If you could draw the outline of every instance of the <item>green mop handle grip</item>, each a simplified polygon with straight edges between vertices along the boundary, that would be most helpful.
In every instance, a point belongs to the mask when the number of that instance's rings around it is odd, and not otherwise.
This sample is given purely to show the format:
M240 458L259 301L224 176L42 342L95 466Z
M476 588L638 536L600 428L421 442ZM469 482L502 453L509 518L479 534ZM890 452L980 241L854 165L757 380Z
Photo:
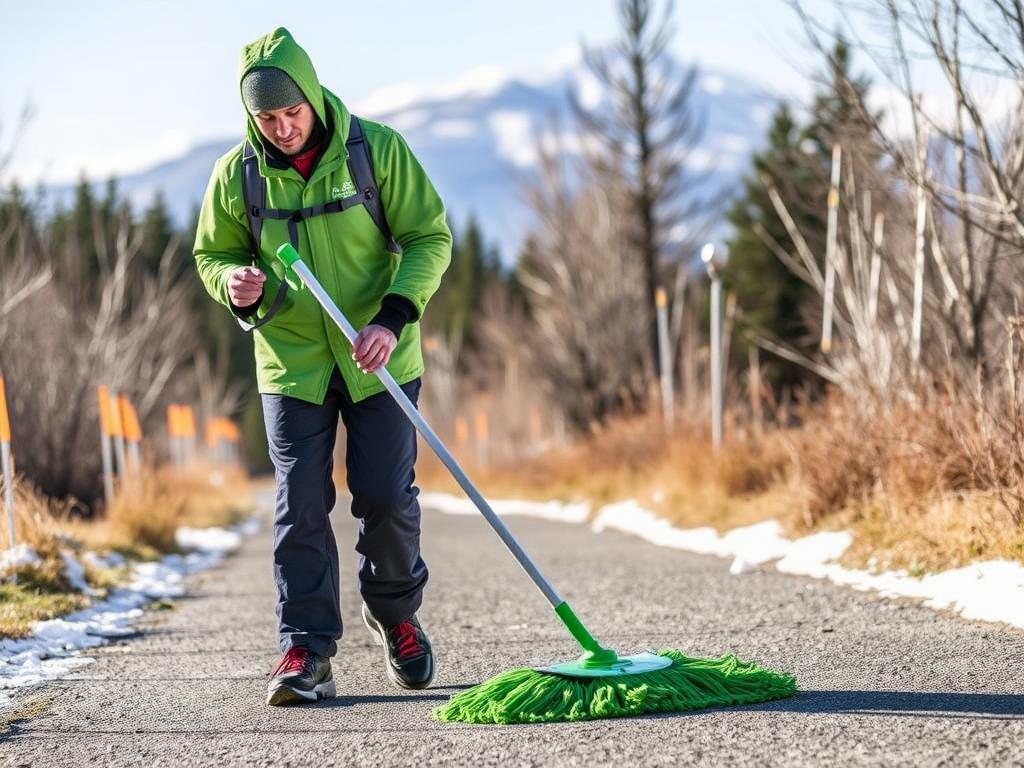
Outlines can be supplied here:
M542 593L573 636L587 652L592 654L609 653L599 645L539 570L476 488L440 439L387 370L382 366L374 372L428 444L434 451ZM279 247L276 253L279 259L299 276L326 312L339 327L350 343L354 344L357 333L291 244L287 243Z

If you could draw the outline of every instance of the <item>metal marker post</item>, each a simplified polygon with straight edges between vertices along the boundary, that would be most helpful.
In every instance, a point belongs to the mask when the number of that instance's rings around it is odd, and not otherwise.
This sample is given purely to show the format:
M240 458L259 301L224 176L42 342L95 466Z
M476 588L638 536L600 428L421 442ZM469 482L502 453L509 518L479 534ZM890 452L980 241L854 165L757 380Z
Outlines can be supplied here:
M126 484L127 468L124 435L124 427L120 412L119 399L117 393L110 393L110 411L112 426L112 432L116 470L120 483L120 487L123 492Z
M181 407L177 404L168 404L167 415L169 443L169 448L173 466L179 471L184 462L183 457L182 433L181 424Z
M113 483L113 464L111 436L113 430L109 411L111 399L107 386L99 385L97 391L100 423L101 453L105 502L108 509L113 501L114 490Z
M722 440L723 404L722 381L722 362L721 358L722 346L721 282L720 277L714 265L714 257L715 249L713 244L709 243L702 248L701 258L705 265L711 282L710 305L710 372L712 411L712 442L715 449L720 447Z
M881 269L880 250L883 239L885 218L884 213L880 212L875 215L872 244L868 293L868 311L870 322L874 324L877 317L878 299Z
M10 443L11 439L9 419L6 402L6 397L4 379L0 376L0 463L2 463L2 474L4 486L4 492L8 523L8 533L9 547L13 548L16 544L13 487L13 470L11 464L11 458Z
M118 399L121 422L127 457L126 467L128 479L128 484L137 490L141 484L141 457L140 450L141 432L134 408L126 396L120 395Z
M656 292L656 312L660 366L661 373L660 380L664 423L668 426L672 423L674 415L674 409L672 379L672 368L671 355L669 347L667 308L667 295L665 290L659 287Z
M920 361L923 314L923 283L924 279L927 214L927 197L923 179L927 165L928 144L929 138L928 132L923 130L919 140L919 149L917 163L918 181L916 191L915 253L913 277L913 304L911 346L912 361L916 366Z
M827 238L826 242L824 299L821 350L826 353L831 352L836 264L839 193L839 185L841 174L841 147L837 142L832 149L831 178L827 201Z

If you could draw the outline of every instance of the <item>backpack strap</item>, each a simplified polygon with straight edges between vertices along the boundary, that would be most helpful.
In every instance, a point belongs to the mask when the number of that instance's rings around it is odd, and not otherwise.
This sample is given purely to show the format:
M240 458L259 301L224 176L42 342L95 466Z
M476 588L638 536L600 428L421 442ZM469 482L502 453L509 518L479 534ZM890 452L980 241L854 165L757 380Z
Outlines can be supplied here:
M262 218L259 212L264 209L266 196L265 182L259 171L257 159L254 149L250 142L246 141L243 149L242 160L243 182L243 199L250 228L253 265L257 266L259 261L262 226ZM272 302L264 316L253 323L236 316L236 321L244 331L249 332L267 323L283 304L288 290L287 280L282 280ZM297 232L292 244L297 247Z
M362 193L367 211L385 238L388 250L399 254L402 250L394 239L385 215L373 169L373 163L369 143L365 138L360 121L355 115L351 115L349 132L346 145L349 151L348 164L349 171L358 190Z
M262 224L263 219L286 220L291 244L298 250L299 244L297 223L314 216L343 211L357 205L364 204L370 216L384 237L388 251L401 254L401 248L394 238L386 218L374 173L371 152L359 119L351 114L349 134L346 144L348 151L348 169L358 192L351 196L326 203L294 210L265 208L266 194L265 181L259 172L255 150L249 141L245 142L242 157L243 185L243 199L250 230L254 266L259 264ZM254 323L250 323L236 316L236 320L242 329L248 332L267 323L281 307L288 290L287 280L282 280L275 296L265 315Z

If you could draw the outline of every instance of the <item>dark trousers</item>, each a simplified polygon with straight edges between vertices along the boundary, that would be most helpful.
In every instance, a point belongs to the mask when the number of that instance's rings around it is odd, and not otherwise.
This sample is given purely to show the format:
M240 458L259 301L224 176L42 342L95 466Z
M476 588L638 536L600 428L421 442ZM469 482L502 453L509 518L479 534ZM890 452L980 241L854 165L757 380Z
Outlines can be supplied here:
M419 608L428 571L420 555L420 509L413 481L417 446L415 429L388 391L379 393L353 404L339 370L335 368L322 406L283 395L263 394L262 399L270 457L275 467L276 489L273 572L278 592L277 612L281 650L303 645L322 655L334 656L343 630L340 610L338 552L329 517L337 499L331 472L339 414L347 432L346 466L348 487L352 496L351 512L360 522L355 550L359 553L358 570L360 594L373 615L387 626L411 617ZM417 378L401 386L412 402L417 403L422 380Z

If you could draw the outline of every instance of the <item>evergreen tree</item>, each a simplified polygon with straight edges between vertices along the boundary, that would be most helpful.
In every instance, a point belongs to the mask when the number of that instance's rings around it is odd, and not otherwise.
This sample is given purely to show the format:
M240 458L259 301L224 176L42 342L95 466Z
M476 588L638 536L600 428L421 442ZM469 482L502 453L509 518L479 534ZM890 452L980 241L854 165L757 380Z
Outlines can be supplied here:
M732 231L729 247L729 257L723 273L725 289L735 292L743 313L741 329L805 346L812 334L801 315L801 307L813 298L814 291L780 260L767 241L773 241L784 253L795 254L795 247L770 198L762 177L768 177L784 199L803 235L818 246L824 243L824 215L815 213L802 199L796 205L793 198L805 195L805 190L821 188L821 165L813 158L808 158L801 148L802 132L784 103L774 113L765 149L752 157L752 169L743 180L743 195L735 201L727 215ZM772 382L779 386L795 384L802 376L802 370L782 360L769 363L767 369ZM737 355L746 358L746 334L740 334L734 347Z
M56 252L62 255L69 273L77 276L81 285L92 285L99 270L94 227L95 202L90 183L83 174L75 190L72 207L58 224L54 241Z
M801 128L785 104L776 109L767 138L767 147L752 157L752 168L744 180L744 194L734 202L727 217L732 227L724 279L727 289L735 291L742 314L741 329L763 334L806 351L816 345L821 307L819 295L778 258L770 242L786 253L796 257L796 248L771 201L762 177L770 179L820 267L824 264L827 224L826 198L830 180L833 143L838 142L843 146L842 173L856 175L859 190L873 190L876 210L885 203L879 167L882 156L862 111L872 83L868 77L853 74L849 46L840 35L826 63L806 124ZM780 387L808 380L805 370L775 357L766 365L771 382ZM733 348L737 361L745 360L747 347L741 334ZM848 238L846 219L840 216L840 242Z
M148 272L156 273L166 249L175 236L175 228L166 207L162 191L158 190L149 206L144 213L140 224L142 241L139 256ZM184 259L175 259L175 269L180 273L186 265L182 263Z
M482 309L482 300L488 286L502 279L500 263L496 250L485 245L483 235L475 216L471 212L464 231L454 233L451 263L437 291L431 300L430 312L426 316L425 322L429 329L442 335L452 350L453 356L457 362L465 350L474 348L478 342L474 327Z

